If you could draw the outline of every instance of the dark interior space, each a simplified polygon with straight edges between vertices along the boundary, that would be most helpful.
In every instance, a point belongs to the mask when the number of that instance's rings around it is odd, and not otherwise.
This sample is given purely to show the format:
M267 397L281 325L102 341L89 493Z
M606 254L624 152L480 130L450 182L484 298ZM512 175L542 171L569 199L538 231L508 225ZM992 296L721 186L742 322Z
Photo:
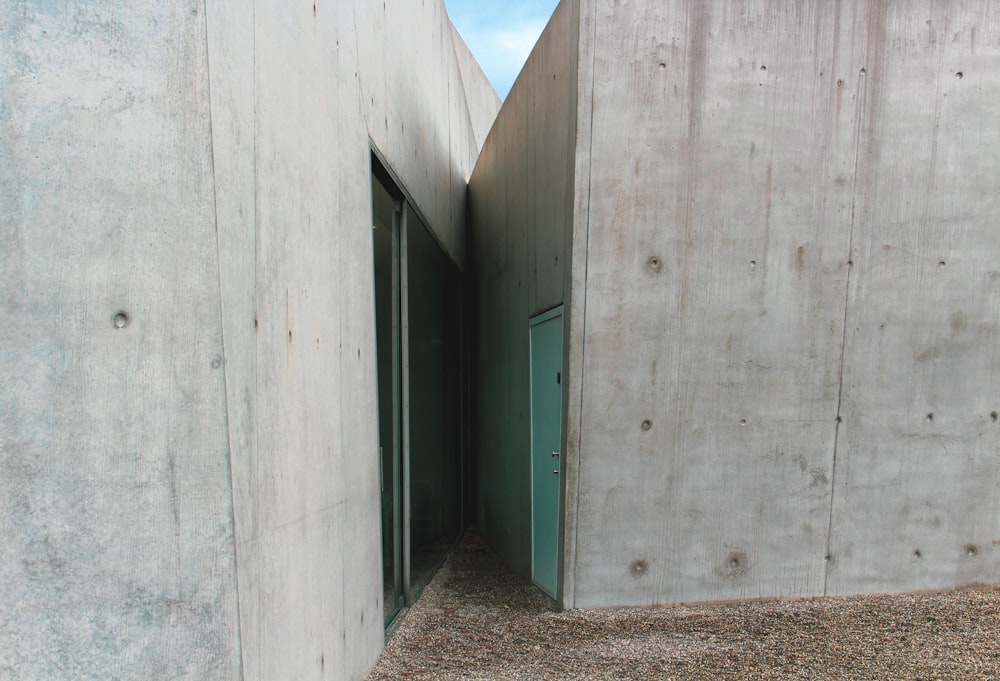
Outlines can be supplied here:
M413 603L462 533L472 508L469 457L471 430L468 401L471 394L469 330L464 275L436 241L421 214L384 165L372 155L373 242L379 422L384 615L387 626L403 608Z

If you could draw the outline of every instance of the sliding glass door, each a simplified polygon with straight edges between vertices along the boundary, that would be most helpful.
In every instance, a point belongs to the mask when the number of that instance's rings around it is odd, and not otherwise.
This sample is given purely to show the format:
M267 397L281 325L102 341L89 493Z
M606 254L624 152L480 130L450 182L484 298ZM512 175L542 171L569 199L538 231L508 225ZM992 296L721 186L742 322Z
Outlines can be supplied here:
M462 400L461 273L434 238L428 226L384 168L373 157L373 236L381 504L384 601L384 615L387 626L403 607L413 602L462 532Z

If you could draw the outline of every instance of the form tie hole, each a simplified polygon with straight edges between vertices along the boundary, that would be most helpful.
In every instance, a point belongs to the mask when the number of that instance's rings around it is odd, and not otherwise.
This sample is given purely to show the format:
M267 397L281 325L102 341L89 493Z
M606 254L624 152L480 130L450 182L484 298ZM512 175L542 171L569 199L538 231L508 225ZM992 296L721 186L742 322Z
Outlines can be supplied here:
M119 329L125 328L129 323L129 317L127 313L123 311L119 311L119 312L115 314L112 321L114 326Z
M642 421L641 425L641 429L644 431L649 431L652 427L652 421L648 419Z
M725 565L730 576L735 577L746 574L748 566L747 554L743 551L732 551L727 557Z

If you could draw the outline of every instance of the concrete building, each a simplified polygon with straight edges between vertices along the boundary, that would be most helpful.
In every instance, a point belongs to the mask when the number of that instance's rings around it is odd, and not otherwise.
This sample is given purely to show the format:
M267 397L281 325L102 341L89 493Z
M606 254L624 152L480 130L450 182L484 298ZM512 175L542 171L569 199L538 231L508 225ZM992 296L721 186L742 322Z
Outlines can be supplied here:
M0 3L0 662L0 679L360 679L376 662L387 621L412 599L458 532L474 521L501 556L567 607L933 588L1000 579L999 421L1000 224L1000 17L987 0L798 2L563 0L500 112L498 99L446 16L443 1L217 0L24 2Z
M471 223L479 288L478 523L505 559L569 607L929 589L1000 580L1000 365L997 360L1000 337L1000 196L1000 16L990 1L621 2L582 0L561 4L499 114L470 181ZM561 387L555 397L562 433L539 441L536 374ZM534 332L543 313L562 319L561 361ZM536 540L557 533L557 545Z
M413 252L410 275L422 286L409 300L417 308L439 284L430 263L458 278L465 259L466 181L500 102L446 17L444 3L207 0L137 1L0 2L0 534L0 679L359 679L371 669L383 644L373 231L373 164L390 188ZM430 403L453 390L414 372L409 387ZM424 536L454 521L436 506L421 509ZM442 326L425 315L413 338L431 343ZM419 442L433 441L441 424L422 423ZM417 479L414 503L430 496Z

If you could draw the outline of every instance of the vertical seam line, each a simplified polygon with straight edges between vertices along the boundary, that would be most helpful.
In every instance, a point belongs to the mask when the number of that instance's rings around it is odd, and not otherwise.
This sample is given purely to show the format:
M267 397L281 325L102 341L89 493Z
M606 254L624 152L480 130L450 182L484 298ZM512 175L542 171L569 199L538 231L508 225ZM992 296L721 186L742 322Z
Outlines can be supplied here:
M233 530L233 563L236 599L236 633L239 648L237 678L244 678L243 658L241 586L240 578L237 522L235 509L236 503L236 494L233 471L232 442L226 338L223 292L223 280L218 208L218 193L217 170L215 151L215 129L213 112L211 51L207 0L202 3L202 21L205 37L206 91L208 103L209 145L212 173L212 205L216 247L216 259L218 294L218 307L222 362L222 374L226 444L226 452L230 509L230 518Z
M592 199L592 173L593 163L588 161L587 206L583 276L583 298L581 307L580 334L581 339L579 401L577 456L576 486L574 503L575 507L574 516L573 606L576 608L578 591L578 575L580 536L580 493L583 468L584 380L586 361L586 328L590 243ZM587 155L592 158L594 131L594 113L596 80L597 24L598 20L596 3L591 2L593 27L590 38L591 61L590 112Z
M859 74L858 79L860 91L855 129L855 152L852 182L851 211L848 245L848 262L845 283L842 340L840 349L838 387L835 421L835 427L831 468L831 489L826 542L826 550L824 558L824 575L823 596L828 594L829 573L831 558L833 516L836 496L836 476L842 408L846 349L848 333L849 309L853 269L854 233L857 215L857 200L859 161L861 150L861 137L864 113L867 103L867 81L866 74ZM867 61L867 49L864 60Z

